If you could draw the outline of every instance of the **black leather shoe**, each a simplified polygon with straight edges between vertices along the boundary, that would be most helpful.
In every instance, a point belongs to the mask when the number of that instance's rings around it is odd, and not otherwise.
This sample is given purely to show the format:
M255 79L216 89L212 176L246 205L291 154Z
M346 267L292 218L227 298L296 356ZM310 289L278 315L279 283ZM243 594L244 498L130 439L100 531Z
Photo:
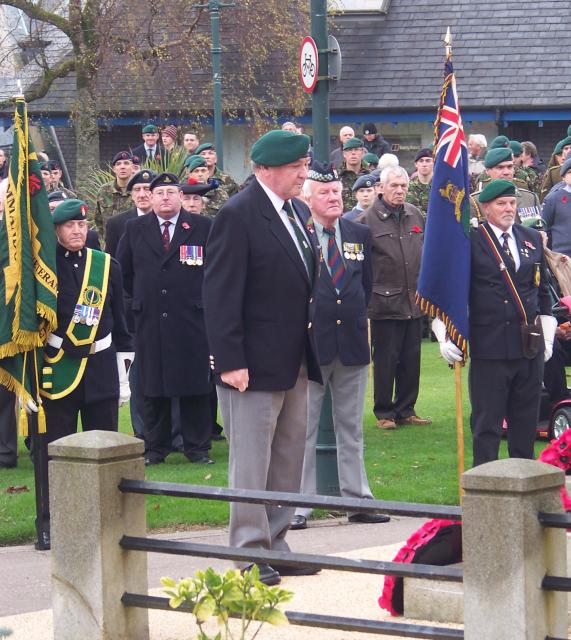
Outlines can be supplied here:
M305 576L318 574L322 570L318 568L293 566L274 564L274 569L282 576Z
M385 523L390 521L390 517L382 514L376 513L355 513L347 517L348 521L352 523Z
M165 460L161 458L147 457L144 458L145 466L157 465L165 462Z
M299 515L293 515L290 526L290 530L301 530L307 528L307 520L305 516Z
M211 440L214 441L222 441L226 440L225 436L221 433L215 433L211 435Z
M262 563L257 565L259 570L259 581L269 586L278 585L281 581L280 575L274 568L267 564ZM241 570L242 575L245 571L250 571L254 565L251 564Z
M200 456L193 458L187 458L189 462L193 463L194 464L203 464L207 465L216 463L210 457L206 455L202 455L204 456Z

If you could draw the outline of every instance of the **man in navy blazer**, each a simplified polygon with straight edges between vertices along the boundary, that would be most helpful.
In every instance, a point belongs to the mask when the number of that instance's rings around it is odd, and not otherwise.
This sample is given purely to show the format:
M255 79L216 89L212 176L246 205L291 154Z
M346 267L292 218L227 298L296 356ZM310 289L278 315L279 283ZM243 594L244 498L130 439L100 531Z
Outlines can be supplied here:
M171 450L171 399L179 396L184 453L190 462L208 464L213 462L208 455L211 442L211 425L210 402L211 386L207 343L203 312L202 291L206 245L211 223L206 217L186 212L181 206L181 196L177 176L163 172L150 183L153 211L128 222L118 247L118 259L123 270L124 288L132 298L132 308L136 331L136 357L144 396L143 425L145 445L145 465L162 463Z
M300 488L307 420L307 378L320 381L320 373L313 342L314 285L319 265L316 252L300 215L310 215L306 205L297 199L307 175L308 136L277 130L263 135L253 146L251 152L255 176L248 186L225 203L215 218L208 243L204 289L205 315L213 371L230 452L229 467L229 485L233 488L298 492ZM284 551L290 550L285 539L294 509L232 502L230 521L230 545ZM267 584L278 584L281 575L306 574L316 571L264 564L260 568L260 578Z
M316 494L316 446L319 420L325 392L324 384L328 384L331 391L337 448L339 484L342 497L372 498L363 462L363 416L368 367L370 360L368 337L367 306L372 292L371 236L368 227L340 218L343 212L342 186L334 166L314 163L304 186L304 194L312 215L307 227L320 249L321 260L316 294L315 335L323 383L310 382L308 392L308 421L302 480L302 494ZM376 523L389 521L389 517L376 513L357 512L349 515L349 521ZM298 508L292 522L292 529L304 529L311 509Z
M512 182L497 179L490 182L478 196L487 222L471 231L471 271L469 304L470 354L469 390L472 409L471 420L474 466L497 459L502 433L502 423L505 417L508 424L507 436L509 457L533 459L544 364L552 355L556 321L552 315L545 271L545 262L541 237L536 230L514 223L516 212L516 192ZM433 329L439 341L442 355L451 364L462 359L461 351L446 338L442 321L434 320ZM522 315L520 308L524 308L528 323L535 323L538 335L536 355L524 347L522 335ZM506 274L510 277L516 292L507 281Z

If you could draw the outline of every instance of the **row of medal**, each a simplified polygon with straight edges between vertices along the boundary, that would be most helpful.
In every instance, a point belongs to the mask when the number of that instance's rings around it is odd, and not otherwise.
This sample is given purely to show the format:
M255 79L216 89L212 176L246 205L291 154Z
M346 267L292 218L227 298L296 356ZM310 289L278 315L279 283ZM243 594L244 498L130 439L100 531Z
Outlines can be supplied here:
M351 260L364 261L364 244L355 243L343 242L343 254L346 260Z
M76 324L82 324L90 326L98 326L101 312L100 308L87 305L76 304L72 320Z
M186 264L190 266L202 266L204 261L203 252L203 246L195 245L183 245L179 247L179 259L182 264Z

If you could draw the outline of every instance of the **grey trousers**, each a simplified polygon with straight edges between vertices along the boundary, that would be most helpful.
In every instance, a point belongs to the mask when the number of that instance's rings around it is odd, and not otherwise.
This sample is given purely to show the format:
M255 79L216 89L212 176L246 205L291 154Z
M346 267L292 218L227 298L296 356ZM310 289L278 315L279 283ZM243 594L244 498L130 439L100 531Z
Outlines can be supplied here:
M262 391L248 391L241 393L237 390L217 387L218 398L223 420L224 430L229 442L229 487L236 488L289 492L298 493L300 488L307 424L307 369L302 365L295 387L287 391L266 392ZM231 546L258 548L280 551L289 551L285 536L295 509L242 503L230 503L230 532L229 541ZM236 563L243 567L250 563Z
M364 403L367 381L368 366L344 366L337 357L331 364L320 366L324 385L308 382L308 421L301 490L303 494L316 494L316 447L318 432L318 425L327 383L331 389L333 419L336 438L340 492L343 497L373 498L367 479L363 457L363 421ZM295 514L307 517L311 514L312 508L297 508Z

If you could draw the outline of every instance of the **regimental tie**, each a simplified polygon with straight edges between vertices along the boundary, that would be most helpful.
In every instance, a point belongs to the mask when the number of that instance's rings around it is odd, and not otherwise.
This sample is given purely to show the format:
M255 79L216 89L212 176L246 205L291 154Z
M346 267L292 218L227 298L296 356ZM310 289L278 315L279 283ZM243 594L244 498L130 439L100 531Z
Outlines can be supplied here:
M509 247L508 240L510 236L507 232L503 232L505 233L502 233L503 242L502 247L508 258L510 262L509 266L513 267L515 269L516 265L515 260Z
M323 230L328 237L328 246L327 251L328 255L327 259L333 283L337 291L342 289L345 272L345 268L342 257L337 244L335 234L335 228L331 227L324 227Z
M162 241L165 254L169 251L170 245L170 240L169 227L172 223L170 221L166 221L161 224L163 228L162 237Z
M314 255L306 237L298 224L291 204L289 201L285 201L283 207L292 226L303 255L303 257L309 276L311 282L313 281L314 271Z

